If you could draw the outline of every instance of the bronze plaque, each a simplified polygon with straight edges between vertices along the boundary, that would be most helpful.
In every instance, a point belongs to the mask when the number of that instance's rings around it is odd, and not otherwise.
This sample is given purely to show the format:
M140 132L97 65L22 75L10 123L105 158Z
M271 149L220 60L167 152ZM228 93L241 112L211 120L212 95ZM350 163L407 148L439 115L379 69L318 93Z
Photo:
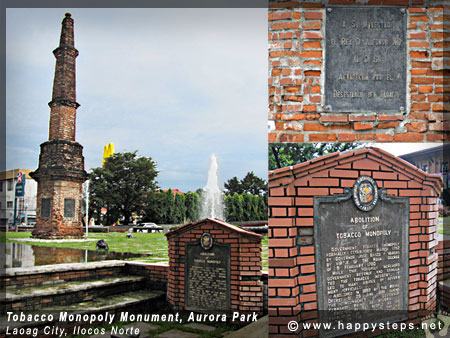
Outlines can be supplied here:
M44 198L42 199L41 200L41 213L40 217L43 218L49 218L51 213L51 199L49 198Z
M200 312L228 312L231 310L230 293L230 245L218 243L214 241L209 248L202 243L187 243L185 249L186 254L185 273L185 309Z
M75 199L66 199L68 198L64 199L64 217L68 218L72 218L75 217Z
M357 180L352 192L347 187L344 194L329 196L318 196L314 198L314 230L318 296L318 304L322 321L332 323L337 321L354 322L359 318L368 321L402 320L408 308L409 236L409 198L387 196L384 189L375 191L367 188L367 179ZM355 191L360 191L358 195L376 200L372 209L368 211L361 210L355 203ZM338 331L334 330L328 335L337 335Z
M325 112L400 112L406 110L406 63L407 59L406 38L406 9L398 7L330 7L326 9L325 70Z

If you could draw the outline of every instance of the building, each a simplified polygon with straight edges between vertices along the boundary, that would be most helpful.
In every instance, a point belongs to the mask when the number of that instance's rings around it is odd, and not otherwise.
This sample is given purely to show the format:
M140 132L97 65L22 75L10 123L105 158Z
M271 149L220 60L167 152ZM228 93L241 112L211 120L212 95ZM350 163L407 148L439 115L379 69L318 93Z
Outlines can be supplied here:
M450 144L444 144L439 146L403 155L399 157L407 161L427 173L432 174L440 174L444 182L443 192L441 196L443 198L445 205L450 206L450 188L449 190L450 182L449 172L450 152Z
M400 156L399 157L407 161L423 171L430 174L439 174L443 177L444 183L444 189L448 189L449 185L449 177L450 147L450 143L442 145L427 149L418 151Z
M15 190L18 172L23 172L25 175L25 188L23 197L17 197L16 216L16 223L34 224L36 220L36 206L37 184L29 175L31 170L20 168L16 169L0 172L0 192L1 196L0 203L0 225L12 224L14 219Z

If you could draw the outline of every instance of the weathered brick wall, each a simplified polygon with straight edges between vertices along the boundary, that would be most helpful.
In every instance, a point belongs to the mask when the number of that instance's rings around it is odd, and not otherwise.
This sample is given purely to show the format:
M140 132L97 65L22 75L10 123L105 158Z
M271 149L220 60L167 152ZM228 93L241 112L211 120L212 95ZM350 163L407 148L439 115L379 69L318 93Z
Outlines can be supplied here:
M152 263L154 264L135 262L127 262L125 269L126 272L133 275L145 276L147 281L146 285L148 289L157 290L167 290L167 282L168 276L169 266L164 264L160 264Z
M448 117L445 113L449 108L450 87L448 81L450 62L447 55L450 45L450 36L448 18L449 3L445 1L407 0L372 0L368 1L346 0L311 1L301 3L286 1L272 1L269 13L269 118L272 124L272 129L269 133L269 142L365 142L369 141L384 142L434 142L450 139ZM396 113L324 113L324 87L325 9L327 5L407 6L407 75L407 98L408 104L405 111Z
M436 305L436 290L438 254L435 253L438 210L437 202L442 183L439 177L426 174L404 161L376 148L371 148L343 153L334 153L297 165L280 169L269 173L269 314L270 334L275 337L281 337L290 334L286 324L292 320L318 320L317 282L314 242L314 196L325 196L343 193L343 189L352 187L358 177L364 175L372 177L380 188L385 188L388 195L410 197L409 244L409 308L412 318L416 318L425 311L434 309ZM304 337L318 334L310 331L300 333Z
M445 240L447 241L439 241L436 247L436 251L438 255L438 281L447 280L445 279L450 279L450 240Z
M32 233L33 237L43 238L82 237L84 234L82 229L81 214L81 203L82 183L74 181L56 181L44 180L39 182L38 186L36 215L37 213L37 221L36 226ZM75 198L75 213L74 217L64 217L64 198L70 198L79 197L81 198ZM51 213L49 218L41 217L42 205L42 199L46 198L51 199Z
M168 289L167 299L169 304L176 309L184 309L185 304L184 293L185 287L184 283L185 279L185 243L198 242L203 232L208 232L213 236L215 243L230 244L231 256L231 269L230 274L231 278L230 282L231 288L231 310L243 313L255 312L261 314L263 313L263 283L261 280L261 236L238 228L239 232L217 223L216 220L207 219L199 222L188 224L183 227L170 232L166 234L169 242L169 260Z
M50 115L49 128L49 140L58 139L68 140L71 141L75 141L76 113L76 108L68 106L52 104Z
M438 278L439 288L438 286L439 294L439 306L443 309L450 310L450 283L443 281L450 280L450 240L442 240L438 242L436 247L436 251L438 255Z

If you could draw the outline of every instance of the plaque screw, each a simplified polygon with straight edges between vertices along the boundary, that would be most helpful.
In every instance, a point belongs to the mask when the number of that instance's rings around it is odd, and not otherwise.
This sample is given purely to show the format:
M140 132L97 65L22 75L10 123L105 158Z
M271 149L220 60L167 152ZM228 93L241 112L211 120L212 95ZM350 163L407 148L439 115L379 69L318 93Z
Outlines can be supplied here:
M403 8L400 10L402 14L405 14L406 12L407 11Z
M331 106L330 105L326 105L324 108L324 110L328 112L331 111Z
M332 8L327 8L327 12L329 13L332 12Z
M405 109L402 105L400 108L400 111L404 111Z

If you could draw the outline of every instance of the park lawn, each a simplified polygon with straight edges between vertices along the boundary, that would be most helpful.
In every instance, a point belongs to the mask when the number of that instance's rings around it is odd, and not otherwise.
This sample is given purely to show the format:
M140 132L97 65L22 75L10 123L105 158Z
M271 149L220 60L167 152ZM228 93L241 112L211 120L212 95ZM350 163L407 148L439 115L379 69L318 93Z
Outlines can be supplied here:
M450 216L445 216L447 217L439 217L439 223L438 232L445 235L450 235Z
M128 252L140 254L151 254L151 256L145 257L133 258L129 260L141 261L151 263L168 263L168 244L165 236L161 233L133 233L131 238L127 238L125 233L116 233L112 232L108 233L91 233L86 237L94 241L72 242L68 241L51 243L47 242L41 242L21 241L21 243L38 246L55 247L90 250L96 250L96 240L103 239L108 243L110 251L117 252ZM29 238L32 232L0 232L0 240L11 242L16 238ZM268 270L268 239L266 234L262 241L262 263L264 272Z

